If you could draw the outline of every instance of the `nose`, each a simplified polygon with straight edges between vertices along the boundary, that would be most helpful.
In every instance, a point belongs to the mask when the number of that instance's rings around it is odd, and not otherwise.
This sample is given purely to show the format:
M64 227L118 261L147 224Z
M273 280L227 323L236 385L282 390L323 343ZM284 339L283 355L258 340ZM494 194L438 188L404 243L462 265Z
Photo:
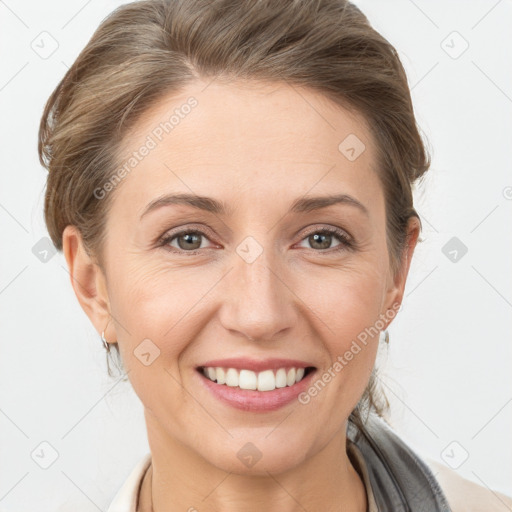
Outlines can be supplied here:
M291 288L291 284L286 281L290 279L288 273L275 257L269 256L270 251L264 251L252 261L248 259L244 259L244 255L234 254L233 261L234 266L226 277L227 281L226 286L223 291L222 305L220 309L220 321L224 328L234 335L258 342L274 342L289 334L293 326L297 325L297 309L294 305L297 299Z

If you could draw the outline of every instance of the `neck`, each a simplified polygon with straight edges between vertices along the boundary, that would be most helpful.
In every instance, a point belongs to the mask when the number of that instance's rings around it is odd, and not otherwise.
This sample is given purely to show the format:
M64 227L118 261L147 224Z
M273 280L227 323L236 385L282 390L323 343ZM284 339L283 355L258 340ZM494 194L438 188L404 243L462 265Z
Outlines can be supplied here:
M170 442L168 437L165 444L156 442L161 437L149 435L152 457L152 462L145 475L140 490L137 512L174 512L181 511L198 512L233 512L241 510L248 512L266 510L270 512L296 512L306 510L336 511L341 509L362 512L368 510L365 487L359 475L353 466L346 452L346 428L342 428L322 450L295 467L281 473L253 476L226 472L209 463L179 442Z

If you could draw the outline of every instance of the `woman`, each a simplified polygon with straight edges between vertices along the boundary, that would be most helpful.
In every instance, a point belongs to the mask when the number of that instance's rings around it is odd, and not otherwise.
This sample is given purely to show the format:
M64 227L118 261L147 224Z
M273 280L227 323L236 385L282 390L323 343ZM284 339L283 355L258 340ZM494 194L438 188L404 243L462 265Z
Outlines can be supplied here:
M394 48L374 30L357 7L343 0L301 1L192 1L148 0L122 6L105 19L50 98L41 121L39 156L49 171L45 205L46 224L55 246L65 253L75 294L109 351L116 354L144 408L150 450L115 497L109 511L364 510L498 510L501 505L489 491L421 458L387 426L373 368L380 340L387 341L387 329L400 306L421 223L413 205L411 186L428 170L429 160L415 121L405 73Z

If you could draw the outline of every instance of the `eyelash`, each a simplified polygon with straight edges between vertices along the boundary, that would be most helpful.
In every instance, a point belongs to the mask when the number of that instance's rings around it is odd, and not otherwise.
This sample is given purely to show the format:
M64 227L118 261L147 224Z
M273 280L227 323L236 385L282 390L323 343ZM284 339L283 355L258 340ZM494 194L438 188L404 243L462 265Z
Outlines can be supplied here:
M314 234L323 234L334 235L340 242L340 244L334 248L322 250L310 249L316 252L333 254L343 250L353 251L357 249L356 243L341 229L332 227L327 227L319 229L315 229L306 234L301 240L301 242L305 239ZM187 251L169 246L169 243L180 236L185 234L194 235L199 235L208 238L204 232L194 229L189 229L166 235L163 236L158 243L158 247L163 247L170 252L177 254L181 254L185 253L189 255L198 255L203 249L196 249L191 251Z

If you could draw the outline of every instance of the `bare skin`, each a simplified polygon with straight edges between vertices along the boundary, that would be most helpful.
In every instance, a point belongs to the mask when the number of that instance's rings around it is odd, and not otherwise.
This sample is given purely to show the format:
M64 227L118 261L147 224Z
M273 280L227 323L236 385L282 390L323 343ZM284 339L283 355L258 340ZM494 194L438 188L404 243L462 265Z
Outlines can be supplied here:
M208 360L239 356L260 360L272 357L298 359L316 367L315 380L329 371L339 356L344 356L360 333L385 317L384 330L393 319L385 314L399 307L420 228L415 218L409 224L409 241L396 276L391 271L386 236L384 193L375 170L375 144L362 118L331 103L319 93L282 84L198 82L162 100L143 115L123 143L126 157L141 146L154 128L193 95L199 104L152 149L110 194L114 194L107 220L107 237L101 266L85 252L79 230L69 225L64 232L64 250L76 296L95 327L110 343L117 340L130 382L144 406L152 463L142 485L139 511L169 512L195 510L202 512L335 510L366 511L366 489L346 453L346 421L365 389L375 361L379 338L374 334L321 391L306 404L295 401L268 412L241 411L219 400L206 388L197 367ZM141 216L149 202L167 193L191 193L223 201L232 211L224 214L201 211L186 205L166 205ZM289 212L292 202L300 198L346 193L362 204L367 211L346 202L307 212ZM351 133L365 144L365 150L352 162L337 147ZM262 251L251 264L241 257L236 248L250 235ZM263 456L252 468L244 465L236 454L250 441ZM161 352L148 366L135 355L142 341L148 339ZM183 233L159 247L155 240L182 230L200 230L195 247L189 250ZM335 235L312 236L328 227L341 229L356 246L352 249Z

